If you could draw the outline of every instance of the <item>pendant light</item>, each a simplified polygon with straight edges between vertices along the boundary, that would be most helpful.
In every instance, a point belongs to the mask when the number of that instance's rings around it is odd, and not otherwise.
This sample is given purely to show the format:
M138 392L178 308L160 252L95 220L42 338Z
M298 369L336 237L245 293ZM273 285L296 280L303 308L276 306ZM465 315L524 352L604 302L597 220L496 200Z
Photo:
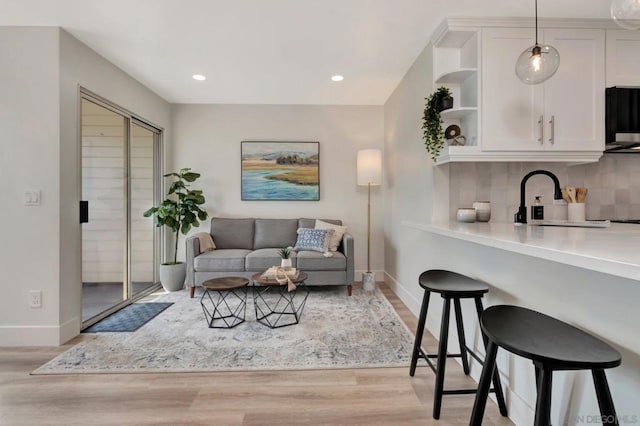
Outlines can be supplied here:
M535 44L524 51L519 57L516 63L515 71L517 76L523 83L533 85L541 83L545 81L554 75L558 69L560 62L560 57L558 52L553 46L547 45L538 45L538 25L537 0L535 0Z
M632 30L640 29L640 0L613 0L611 4L610 11L612 19L621 27L625 29Z

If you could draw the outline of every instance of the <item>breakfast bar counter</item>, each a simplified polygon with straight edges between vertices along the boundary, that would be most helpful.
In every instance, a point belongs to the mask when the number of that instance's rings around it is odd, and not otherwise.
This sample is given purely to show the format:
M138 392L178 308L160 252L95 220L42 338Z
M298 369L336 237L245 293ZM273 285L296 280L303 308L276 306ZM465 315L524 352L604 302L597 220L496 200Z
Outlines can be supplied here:
M490 287L485 306L505 304L529 308L573 325L613 345L622 355L622 366L608 370L607 374L618 413L626 419L640 419L640 407L636 404L640 397L640 304L640 225L611 223L607 228L590 228L526 225L499 222L475 223L442 222L426 223L403 221L395 232L403 232L411 242L415 255L412 259L397 258L401 265L420 265L421 270L443 269L457 272L487 283ZM535 378L531 372L530 363L518 356L498 355L498 367L505 389L510 418L517 424L532 424L535 404ZM580 372L554 374L554 384L559 390L554 397L552 424L576 424L580 415L598 414L594 385ZM441 310L437 304L429 309L427 328L434 334L439 330ZM475 342L473 349L483 352L478 325L465 323L465 334ZM420 288L415 284L416 291L408 286L398 289L412 295L405 299L415 313ZM421 271L408 269L405 282L416 279ZM463 307L466 317L472 318L473 307ZM472 366L471 374L477 381L480 369Z
M403 225L428 232L539 258L608 274L640 281L640 225L613 223L607 228L593 228L525 225L501 222L467 223L452 222L425 224L404 221Z

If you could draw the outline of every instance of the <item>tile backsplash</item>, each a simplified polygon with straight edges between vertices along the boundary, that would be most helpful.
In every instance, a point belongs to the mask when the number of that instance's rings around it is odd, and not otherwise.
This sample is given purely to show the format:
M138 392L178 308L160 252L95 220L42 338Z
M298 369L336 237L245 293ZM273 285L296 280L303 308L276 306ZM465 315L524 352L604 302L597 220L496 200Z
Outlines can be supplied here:
M542 169L552 172L558 177L561 186L587 187L588 191L586 201L586 216L587 220L608 219L640 219L640 154L605 154L599 162L581 165L568 165L564 163L518 163L502 162L452 163L450 170L450 219L455 220L457 207L471 207L474 201L491 201L492 221L511 222L520 202L520 184L524 175L533 170ZM527 181L525 199L530 218L530 207L535 197L540 195L545 209L545 219L567 220L567 205L553 205L553 184L551 179L544 175L534 175Z

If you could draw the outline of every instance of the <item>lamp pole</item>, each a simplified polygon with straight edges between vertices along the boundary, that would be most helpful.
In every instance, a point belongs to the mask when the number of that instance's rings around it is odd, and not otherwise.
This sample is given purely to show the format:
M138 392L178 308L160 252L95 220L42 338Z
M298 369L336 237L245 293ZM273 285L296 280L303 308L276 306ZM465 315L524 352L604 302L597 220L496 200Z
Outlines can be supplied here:
M370 207L371 203L370 199L371 193L371 182L368 182L368 194L367 217L367 272L369 273L371 272L370 263L370 235L371 231L370 218Z
M370 257L371 251L371 185L381 185L382 179L382 154L381 150L373 149L358 150L356 163L357 177L357 185L362 186L367 186L367 267L366 272L362 272L363 289L367 291L371 291L375 290L375 274L371 272L371 261Z

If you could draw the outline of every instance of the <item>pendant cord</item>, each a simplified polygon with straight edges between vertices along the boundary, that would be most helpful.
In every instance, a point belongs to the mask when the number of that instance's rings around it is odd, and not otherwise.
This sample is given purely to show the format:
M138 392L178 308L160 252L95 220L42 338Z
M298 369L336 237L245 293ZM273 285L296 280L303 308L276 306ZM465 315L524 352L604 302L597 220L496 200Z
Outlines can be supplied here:
M537 0L535 0L535 45L538 45L538 19L537 4Z

